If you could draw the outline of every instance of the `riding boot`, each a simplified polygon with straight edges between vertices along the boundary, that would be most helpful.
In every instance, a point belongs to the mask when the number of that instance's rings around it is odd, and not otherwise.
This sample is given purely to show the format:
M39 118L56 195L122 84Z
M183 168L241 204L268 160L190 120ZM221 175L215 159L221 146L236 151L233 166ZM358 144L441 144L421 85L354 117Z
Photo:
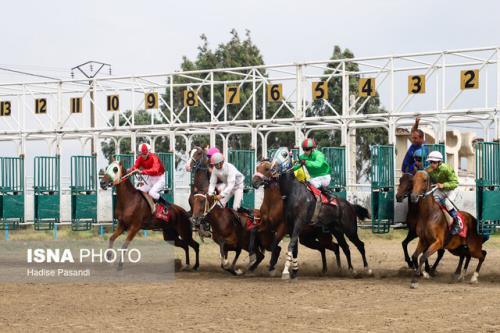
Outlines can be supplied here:
M254 217L250 210L247 209L243 207L241 207L237 209L238 214L239 213L243 213L247 215L248 215L248 216L253 222L254 218Z
M457 210L454 208L448 211L448 212L453 219L453 224L451 228L451 233L452 235L456 235L460 233L461 229L461 222L462 222L460 217L458 214Z
M158 200L156 201L160 203L164 206L164 211L167 211L171 204L167 201L161 196L160 196Z
M331 188L327 187L321 187L321 189L322 193L326 195L329 198L327 199L331 199L336 196L334 191Z

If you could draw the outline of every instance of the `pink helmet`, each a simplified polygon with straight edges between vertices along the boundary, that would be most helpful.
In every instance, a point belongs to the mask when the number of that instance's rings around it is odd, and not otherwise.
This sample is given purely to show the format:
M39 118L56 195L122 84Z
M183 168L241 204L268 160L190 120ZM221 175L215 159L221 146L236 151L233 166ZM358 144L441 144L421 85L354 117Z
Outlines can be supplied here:
M216 147L215 146L210 148L209 148L207 152L207 157L210 158L216 153L220 153L220 150Z

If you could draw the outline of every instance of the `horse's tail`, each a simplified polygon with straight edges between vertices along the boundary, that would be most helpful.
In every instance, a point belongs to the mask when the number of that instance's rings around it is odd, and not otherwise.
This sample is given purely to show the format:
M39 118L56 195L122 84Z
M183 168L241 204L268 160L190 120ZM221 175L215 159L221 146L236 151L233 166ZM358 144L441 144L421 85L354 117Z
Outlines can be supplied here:
M486 233L479 233L478 230L478 221L472 214L464 212L460 212L463 214L465 213L470 217L471 221L471 226L468 226L473 228L472 232L473 232L479 236L481 237L482 243L483 245L490 237L490 235Z
M359 205L355 204L352 205L358 218L361 220L363 220L371 218L369 211L365 208Z

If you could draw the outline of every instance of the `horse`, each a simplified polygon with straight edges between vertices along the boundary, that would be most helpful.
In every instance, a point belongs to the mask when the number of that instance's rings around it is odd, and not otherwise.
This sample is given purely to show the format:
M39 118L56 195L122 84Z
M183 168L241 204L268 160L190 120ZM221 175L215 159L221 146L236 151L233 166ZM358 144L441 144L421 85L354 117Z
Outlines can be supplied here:
M125 170L121 162L113 161L107 168L100 182L101 189L105 190L111 185L116 187L117 203L115 209L115 215L118 221L117 227L109 240L109 248L112 249L114 242L124 231L128 231L126 239L121 248L126 249L137 233L140 229L147 230L161 230L165 241L174 241L174 245L184 249L186 258L186 268L190 267L189 247L194 249L196 256L196 262L192 269L197 270L199 267L199 244L192 237L191 223L187 212L181 207L174 204L170 205L169 212L170 220L167 222L156 218L152 212L150 207L144 196L139 190L134 187L129 178L133 173L125 174ZM119 263L119 269L123 268L121 260Z
M402 242L403 251L408 268L413 269L417 268L411 259L408 252L408 245L413 239L417 238L416 228L418 217L418 205L414 203L408 198L408 210L406 222L408 229L408 233L406 237ZM413 187L413 174L409 173L404 173L400 179L396 195L397 202L402 202L405 197L409 197ZM443 249L439 249L437 258L434 264L430 268L428 260L425 261L425 271L434 276L438 265L444 254L445 250Z
M210 224L212 232L212 238L219 246L221 261L221 268L235 275L240 275L244 273L239 269L236 269L236 264L242 250L243 249L250 253L250 232L246 226L246 215L235 211L229 208L221 207L215 199L215 196L204 193L197 193L193 195L192 220L196 227L205 222ZM256 261L247 269L252 273L265 257L258 246L254 246L254 251L256 255ZM235 251L236 253L231 265L229 265L228 259L228 251Z
M455 272L455 275L459 281L464 278L471 257L477 258L479 262L470 280L471 283L477 283L481 266L485 259L487 252L482 249L482 245L485 240L477 231L477 221L472 215L464 211L460 211L464 225L468 228L465 240L458 235L454 235L448 238L449 233L447 219L440 207L435 201L432 194L436 188L432 189L431 180L429 174L425 171L418 171L413 178L413 186L410 198L413 203L417 205L416 215L418 216L416 227L416 232L419 238L418 244L414 254L411 256L416 266L419 255L420 257L419 262L411 283L411 288L416 288L418 285L418 279L421 274L425 277L429 277L422 270L423 263L435 252L441 248L445 248L451 253L460 257L459 263ZM466 260L463 274L462 272L462 265L465 257Z
M281 250L279 244L283 237L288 233L287 226L284 217L282 196L276 179L271 176L271 162L266 159L258 163L256 167L256 172L252 178L252 185L256 189L264 185L264 195L262 204L260 208L260 223L257 228L259 234L261 246L272 253L269 265L269 269L270 275L274 275L275 269ZM322 232L320 228L306 226L302 231L299 238L299 242L303 245L320 252L322 259L322 273L326 275L327 269L327 265L325 249L329 249L335 253L338 270L341 266L338 243L333 242L331 234Z
M284 196L284 208L285 218L287 222L289 234L291 238L288 247L287 257L284 269L282 273L282 279L296 278L298 273L298 238L304 227L312 218L316 203L316 197L309 191L305 185L296 179L292 170L290 155L287 148L282 147L275 153L272 164L273 174L277 176L281 194ZM357 234L357 217L363 217L369 214L366 209L358 205L352 205L348 201L341 198L337 198L338 206L324 205L319 213L318 218L324 226L334 235L347 258L349 269L352 270L349 246L346 241L344 235L350 239L361 253L365 270L371 275L372 273L368 266L366 258L364 244L359 238ZM292 273L289 269L292 264Z
M191 192L189 198L189 204L192 209L192 202L194 193L207 193L211 174L209 166L209 160L206 151L200 147L196 146L189 152L189 160L186 166L186 170L189 171L194 172L193 180L191 186Z

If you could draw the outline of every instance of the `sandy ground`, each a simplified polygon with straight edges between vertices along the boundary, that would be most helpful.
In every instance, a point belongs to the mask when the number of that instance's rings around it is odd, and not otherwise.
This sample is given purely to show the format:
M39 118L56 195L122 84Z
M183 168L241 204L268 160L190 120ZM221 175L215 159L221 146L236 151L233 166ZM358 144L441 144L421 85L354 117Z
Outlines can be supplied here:
M300 275L296 283L266 276L266 267L269 254L254 276L232 276L220 269L217 249L211 241L201 245L201 268L199 272L178 272L174 281L158 284L0 284L0 332L53 331L148 331L203 332L290 331L294 332L339 331L469 331L500 332L500 238L494 237L485 245L488 255L476 286L466 282L452 283L452 275L458 259L446 254L438 270L438 276L430 280L421 280L418 289L410 289L411 272L403 267L403 256L400 244L402 232L394 232L387 236L375 236L363 231L360 237L365 241L369 262L374 271L373 278L362 274L357 278L335 271L332 252L328 253L329 271L325 277L320 274L320 258L319 253L300 247ZM356 249L351 245L355 268L361 271L361 259ZM467 281L478 261L472 259ZM239 262L243 267L248 259L245 252ZM278 267L282 268L283 257Z

